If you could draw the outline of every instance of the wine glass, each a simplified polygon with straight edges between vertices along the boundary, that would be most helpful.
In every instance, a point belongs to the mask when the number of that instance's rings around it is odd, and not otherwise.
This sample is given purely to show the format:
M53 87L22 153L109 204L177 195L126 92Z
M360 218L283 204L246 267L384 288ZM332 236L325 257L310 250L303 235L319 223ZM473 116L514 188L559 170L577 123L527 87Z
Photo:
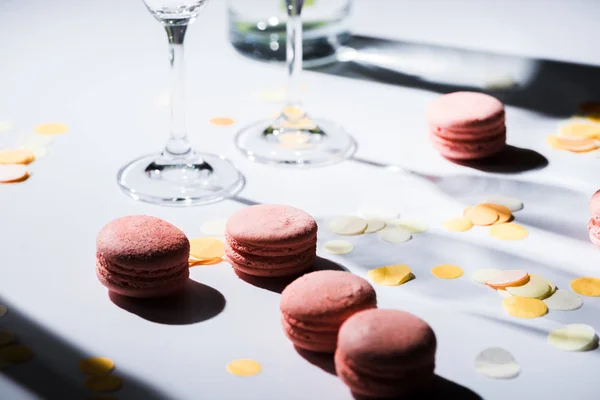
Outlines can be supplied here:
M214 154L197 152L192 149L187 138L185 115L183 47L185 34L189 24L194 21L209 0L144 0L148 9L164 27L168 36L171 68L170 129L170 137L161 153L145 156L131 162L120 170L117 177L120 187L128 194L135 199L156 204L182 206L212 203L236 194L244 185L243 177L233 164L223 157Z
M331 121L311 118L304 109L301 102L299 76L302 70L302 23L301 14L304 0L285 0L288 14L287 27L287 65L288 77L286 105L278 117L273 121L260 121L241 130L236 137L236 143L239 149L251 160L264 163L293 166L321 166L336 163L349 157L356 151L356 142L341 126Z

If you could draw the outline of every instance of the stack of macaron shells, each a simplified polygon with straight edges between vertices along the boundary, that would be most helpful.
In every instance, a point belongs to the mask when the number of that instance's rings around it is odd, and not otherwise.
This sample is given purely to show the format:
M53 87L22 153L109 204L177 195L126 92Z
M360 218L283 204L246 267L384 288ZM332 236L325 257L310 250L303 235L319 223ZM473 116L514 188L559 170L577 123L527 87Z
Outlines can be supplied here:
M110 222L99 231L96 243L96 274L101 283L112 292L125 296L142 298L159 297L173 294L183 289L189 279L189 268L188 264L190 245L187 237L180 229L165 221L155 217L139 215L119 218Z
M588 225L589 237L591 242L596 246L600 247L600 189L594 193L591 199L589 204L591 217Z
M351 316L357 312L377 307L377 297L374 289L366 280L349 272L325 270L309 273L297 279L285 288L282 294L280 303L281 317L284 332L296 347L313 352L326 353L333 353L336 348L338 333L341 325Z
M486 94L475 92L454 92L439 97L430 104L427 110L427 120L429 125L430 137L434 146L444 157L454 160L474 160L488 157L501 151L506 143L505 111L503 104L497 99Z
M424 390L434 379L435 357L437 342L434 332L426 322L411 314L398 310L374 309L356 313L343 324L338 335L338 344L334 359L337 374L349 387L354 394L371 398L403 398Z
M303 211L293 207L282 205L266 205L256 205L239 210L230 217L226 225L226 240L225 251L226 257L235 270L252 276L265 277L279 277L296 275L304 272L312 267L316 259L317 233L317 224L313 217Z

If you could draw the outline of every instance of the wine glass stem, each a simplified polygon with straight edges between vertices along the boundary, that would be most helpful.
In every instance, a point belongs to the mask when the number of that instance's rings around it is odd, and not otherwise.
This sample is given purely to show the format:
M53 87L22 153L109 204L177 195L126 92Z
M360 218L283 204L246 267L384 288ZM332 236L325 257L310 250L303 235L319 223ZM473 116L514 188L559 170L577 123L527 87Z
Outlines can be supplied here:
M302 32L303 28L302 24L301 13L303 0L287 0L287 9L288 13L287 30L286 60L288 73L287 96L286 107L296 107L301 108L302 104L300 93L300 77L302 69L303 59L303 45Z
M188 141L187 136L185 109L185 104L184 81L185 77L184 64L184 40L187 29L187 24L178 24L176 25L165 25L169 43L171 78L170 105L170 138L165 147L163 154L169 157L179 157L184 156L191 152L191 147Z

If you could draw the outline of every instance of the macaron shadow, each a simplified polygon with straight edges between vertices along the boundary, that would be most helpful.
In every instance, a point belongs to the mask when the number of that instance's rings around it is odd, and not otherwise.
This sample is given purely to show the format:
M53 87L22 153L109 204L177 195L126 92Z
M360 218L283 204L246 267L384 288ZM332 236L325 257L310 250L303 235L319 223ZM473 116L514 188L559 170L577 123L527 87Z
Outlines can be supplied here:
M325 270L348 271L348 269L330 260L317 256L316 260L312 268L303 273L287 277L272 277L274 278L251 276L235 269L233 269L235 273L240 279L249 284L256 287L273 292L281 294L286 287L295 280L303 275L311 272Z
M161 324L170 325L185 325L197 323L208 320L218 315L224 310L226 303L225 297L217 290L204 284L194 281L190 279L182 293L166 297L150 299L143 299L126 297L109 291L109 298L118 307L149 321Z
M464 160L454 160L448 159L453 163L485 172L496 173L519 173L534 170L542 169L548 166L548 159L541 154L533 150L529 149L506 145L502 151L485 159L468 161Z
M299 355L311 364L332 375L338 375L335 368L334 357L334 353L321 353L313 352L294 346L294 348Z
M396 398L389 400L426 400L446 398L454 400L482 400L483 398L473 391L463 386L439 376L435 375L433 381L429 387L422 391L413 395ZM355 400L376 400L376 399L352 393Z

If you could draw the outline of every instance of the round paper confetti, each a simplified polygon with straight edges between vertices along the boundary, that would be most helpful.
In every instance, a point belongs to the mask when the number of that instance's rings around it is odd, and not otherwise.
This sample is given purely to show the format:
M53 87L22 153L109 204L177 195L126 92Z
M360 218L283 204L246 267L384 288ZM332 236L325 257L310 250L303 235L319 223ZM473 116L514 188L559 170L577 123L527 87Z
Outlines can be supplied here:
M502 277L502 271L495 269L479 269L471 272L471 279L477 283L484 284L489 281L495 281Z
M526 284L529 280L529 276L527 272L523 270L505 270L488 281L485 281L487 285L495 289L504 289L509 286L520 286Z
M189 262L189 266L195 266L202 265L206 266L215 265L223 262L224 261L222 258L204 259L196 259L192 257L190 257Z
M479 373L490 378L499 379L511 379L517 377L521 370L520 366L512 355L507 350L500 348L488 348L477 355L475 359L475 370Z
M528 232L527 229L520 225L512 223L507 223L505 224L495 225L490 227L489 230L491 236L499 240L512 241L522 240L528 236Z
M381 207L382 208L372 207L364 208L357 213L362 217L366 219L374 219L381 220L387 222L399 218L399 214L397 211Z
M241 377L247 377L256 375L261 372L262 367L259 363L253 360L247 359L242 359L238 360L235 360L227 364L226 368L229 373L236 376Z
M9 331L5 330L0 330L0 347L10 344L14 339L14 335Z
M122 381L120 377L113 375L104 375L102 376L90 376L86 378L85 382L85 386L88 390L96 392L111 392L120 389L122 385Z
M24 165L0 165L0 183L9 183L20 182L25 180L29 177L29 173L27 169Z
M531 273L530 276L531 277L535 277L535 278L543 281L550 286L551 289L550 294L554 293L557 289L556 285L554 283L547 279L539 275Z
M439 265L432 268L431 273L435 276L442 279L455 279L461 277L464 273L463 269L458 266L446 264L442 264L444 265Z
M596 140L585 138L564 138L556 136L548 136L547 141L554 149L571 151L572 152L586 152L598 149L599 147Z
M516 198L505 196L499 195L490 196L484 199L484 203L489 204L494 204L503 206L508 208L511 212L515 212L523 209L523 202Z
M549 297L544 300L545 304L547 305L550 310L566 311L570 311L575 310L579 308L583 305L583 301L581 297L576 294L566 290L558 290Z
M225 234L227 219L219 219L217 220L208 221L201 226L201 230L205 235L212 236L224 236Z
M573 324L558 328L551 331L547 338L547 342L551 345L563 351L585 351L590 350L596 347L598 339L595 330L590 326L583 324Z
M548 309L545 303L538 299L529 298L514 296L504 298L503 303L504 308L509 315L519 318L535 318L543 316L547 313Z
M34 355L31 349L25 346L21 345L10 345L5 347L0 348L0 360L2 360L11 363L23 363L31 360Z
M503 289L500 289L496 290L499 295L504 298L513 296L509 293L509 292Z
M590 277L581 277L583 278L578 278L571 281L570 286L572 290L581 295L591 297L596 297L600 296L600 278Z
M374 219L370 219L372 220L367 220L367 228L364 233L366 234L373 233L377 232L385 228L387 225L385 221Z
M390 227L389 226L384 229L378 232L378 235L381 240L388 243L400 243L405 242L411 239L411 234L407 231L403 229Z
M473 224L471 221L465 218L454 218L448 220L444 222L443 226L447 231L454 232L463 232L467 231L472 228Z
M235 120L225 117L217 117L209 119L209 123L212 125L219 126L230 126L234 124Z
M44 124L41 124L34 127L34 131L39 134L48 135L54 135L66 133L68 131L68 127L66 125L59 123L48 123Z
M425 223L419 221L399 219L392 221L396 226L409 232L415 234L425 233L428 229L428 225Z
M367 221L363 218L352 216L341 216L330 220L327 226L328 230L334 233L341 235L356 235L364 233L367 228Z
M8 310L5 306L1 305L0 306L0 318L4 317L7 314Z
M510 209L505 206L501 205L493 204L484 204L483 206L493 209L498 215L499 216L498 220L493 223L496 224L500 224L508 222L512 217L512 213L511 213Z
M591 123L573 122L575 123L564 124L560 129L559 133L564 136L581 138L600 139L600 125Z
M530 275L529 278L530 278L528 282L520 286L512 286L506 287L506 291L508 291L511 295L531 298L542 299L548 296L551 292L551 288L545 280L538 277L534 275Z
M28 164L34 160L35 156L33 152L29 150L25 149L10 149L6 150L0 151L0 164Z
M351 252L355 248L350 242L343 240L332 240L324 243L322 247L324 251L331 254L340 255L346 254Z
M224 247L224 243L220 240L215 238L207 237L203 237L190 240L190 255L197 259L211 259L223 257L225 252Z
M499 216L497 212L493 209L484 205L478 205L466 208L463 213L463 217L471 221L474 225L483 226L487 226L492 224L498 220Z
M100 376L101 375L107 375L114 369L115 365L111 359L103 357L93 357L91 358L84 359L79 362L79 367L81 371L87 374Z
M400 265L394 265L386 266L369 270L368 273L369 278L376 284L388 286L398 286L412 279L414 276L408 266L398 264Z

